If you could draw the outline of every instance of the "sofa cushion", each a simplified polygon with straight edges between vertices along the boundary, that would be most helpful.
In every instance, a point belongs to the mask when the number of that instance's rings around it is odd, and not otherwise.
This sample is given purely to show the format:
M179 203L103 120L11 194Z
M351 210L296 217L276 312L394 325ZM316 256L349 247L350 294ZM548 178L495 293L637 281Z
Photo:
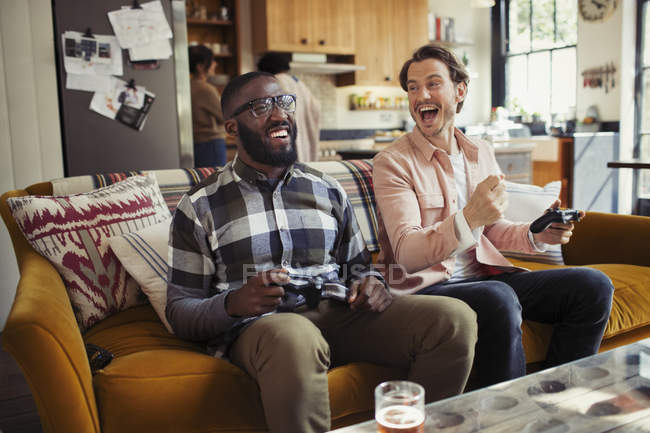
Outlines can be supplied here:
M52 262L62 276L78 322L83 331L97 322L117 312L141 303L145 300L135 281L128 276L124 268L108 246L108 237L142 228L170 217L154 175L136 176L110 186L85 193L62 196L27 196L8 199L13 216L28 242L38 252Z
M306 165L332 176L339 182L346 192L353 209L369 252L378 252L380 247L378 240L378 229L376 211L376 204L372 179L372 160L349 160L347 161L333 161L311 162Z
M137 282L168 331L174 333L166 317L165 312L167 297L167 278L168 266L167 262L169 234L171 217L157 224L145 228L136 232L125 233L119 236L114 236L109 239L109 245L127 271Z
M132 176L149 173L153 173L156 177L158 184L169 210L173 212L182 195L195 185L209 176L216 171L216 167L204 167L202 168L180 169L172 169L145 171L136 171L96 174L92 175L78 176L56 179L51 182L52 184L53 195L65 195L81 193L108 186Z
M508 194L508 203L507 208L504 214L505 219L515 222L531 222L543 214L553 203L559 196L561 188L561 181L554 181L547 184L543 187L534 185L515 183L506 181L506 190ZM514 251L501 251L505 256L509 258L559 265L563 265L564 262L562 254L561 245L548 245L546 251L538 253L525 253Z
M606 274L611 280L615 289L611 313L604 335L605 340L634 330L650 326L650 267L622 264L595 264L584 266L599 270ZM519 260L512 260L514 265L524 267L531 270L540 270L567 267ZM539 351L531 348L530 350Z
M236 431L267 431L257 385L244 371L222 359L205 354L201 346L181 340L167 332L150 306L141 306L124 311L101 322L84 335L84 340L108 349L116 355L113 361L95 375L93 379L103 433L134 431L179 432ZM372 417L373 389L381 381L406 377L404 371L362 363L354 363L331 369L328 376L333 428Z

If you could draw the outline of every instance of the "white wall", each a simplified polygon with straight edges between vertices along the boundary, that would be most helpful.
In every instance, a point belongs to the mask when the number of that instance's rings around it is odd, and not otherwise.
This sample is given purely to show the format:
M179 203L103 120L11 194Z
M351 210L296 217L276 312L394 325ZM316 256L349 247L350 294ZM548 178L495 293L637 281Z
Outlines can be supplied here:
M584 118L588 107L592 105L596 106L602 121L620 121L619 150L619 159L631 159L634 143L634 106L636 23L636 2L632 0L622 0L614 14L604 21L588 22L579 17L578 22L578 40L577 51L578 73L576 114L578 119ZM615 87L606 93L604 88L583 87L582 70L603 66L611 62L616 66ZM631 213L633 205L632 200L632 170L619 169L619 213Z
M622 7L618 7L614 14L604 21L588 22L579 17L578 22L577 65L578 70L577 77L577 89L576 112L578 120L584 118L588 107L594 105L598 108L600 119L606 121L618 121L620 117L620 108L621 88L620 84L622 37ZM612 61L617 69L616 76L616 86L606 94L604 88L597 88L583 87L582 70L604 66Z
M63 167L59 124L51 10L51 2L47 0L0 0L0 155L0 192L24 187L32 183L63 176ZM0 330L4 328L7 316L15 295L18 273L13 251L6 227L3 223L0 232L0 288Z

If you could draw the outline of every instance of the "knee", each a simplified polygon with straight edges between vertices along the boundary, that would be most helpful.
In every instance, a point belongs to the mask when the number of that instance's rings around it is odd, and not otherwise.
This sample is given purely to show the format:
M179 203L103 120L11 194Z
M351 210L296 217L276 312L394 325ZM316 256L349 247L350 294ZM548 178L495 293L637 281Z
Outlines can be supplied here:
M441 332L446 336L448 340L454 340L461 344L472 347L476 344L478 328L476 312L463 301L449 297L434 297L423 295L409 295L420 299L421 296L420 302L428 312L425 316L429 318L428 322L422 321L421 328L429 335L435 335ZM424 326L427 322L430 326Z
M260 335L258 343L259 350L265 352L273 357L280 357L289 369L314 364L320 369L328 370L330 362L330 348L320 331L311 321L299 315L291 313L282 313L268 317L275 319L273 325L266 328Z
M574 286L580 288L579 292L582 294L583 298L582 302L597 306L610 307L614 292L614 288L610 278L600 270L589 268L576 268L571 271L573 272Z
M487 325L491 327L519 329L522 321L522 308L518 298L514 291L508 284L498 281L492 281L477 288L476 293L472 296L470 304L478 313L478 320L480 325Z

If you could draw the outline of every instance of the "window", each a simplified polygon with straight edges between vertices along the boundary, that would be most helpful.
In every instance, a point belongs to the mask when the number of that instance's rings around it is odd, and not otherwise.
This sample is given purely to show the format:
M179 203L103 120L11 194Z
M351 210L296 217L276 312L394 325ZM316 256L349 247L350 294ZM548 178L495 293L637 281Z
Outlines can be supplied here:
M650 31L649 27L650 21L650 5L648 0L644 0L637 11L640 15L638 22L640 26L637 45L640 49L637 51L639 58L637 62L638 67L637 90L637 145L634 151L634 156L643 159L650 159ZM650 198L650 170L638 170L638 196L642 198Z
M507 36L505 60L505 105L513 115L539 115L546 120L553 120L553 115L558 115L560 120L575 116L576 94L577 1L557 0L507 0L506 22L505 29Z

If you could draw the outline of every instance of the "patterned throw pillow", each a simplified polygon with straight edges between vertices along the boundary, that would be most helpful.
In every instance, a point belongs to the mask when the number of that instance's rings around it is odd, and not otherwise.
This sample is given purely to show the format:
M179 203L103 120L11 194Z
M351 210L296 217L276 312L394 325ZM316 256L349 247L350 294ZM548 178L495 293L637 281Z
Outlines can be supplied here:
M167 261L170 225L173 218L169 218L159 223L135 232L127 233L109 238L110 246L127 271L138 283L141 289L147 296L150 303L169 332L174 333L166 318L165 312L167 297L167 279L168 265Z
M543 214L545 210L549 208L558 197L561 189L561 181L554 181L547 184L543 187L534 185L514 183L506 180L506 190L508 194L508 206L505 212L505 219L515 222L531 222ZM560 265L564 265L564 262L561 249L561 245L549 245L546 251L542 253L533 254L517 252L501 251L506 257L550 264Z
M134 176L118 183L86 193L63 196L27 196L8 199L13 216L30 245L38 252L52 262L62 276L78 322L83 332L97 322L122 310L142 303L144 299L135 281L127 275L126 271L110 248L107 241L109 237L141 229L167 219L170 214L153 174L146 176Z

